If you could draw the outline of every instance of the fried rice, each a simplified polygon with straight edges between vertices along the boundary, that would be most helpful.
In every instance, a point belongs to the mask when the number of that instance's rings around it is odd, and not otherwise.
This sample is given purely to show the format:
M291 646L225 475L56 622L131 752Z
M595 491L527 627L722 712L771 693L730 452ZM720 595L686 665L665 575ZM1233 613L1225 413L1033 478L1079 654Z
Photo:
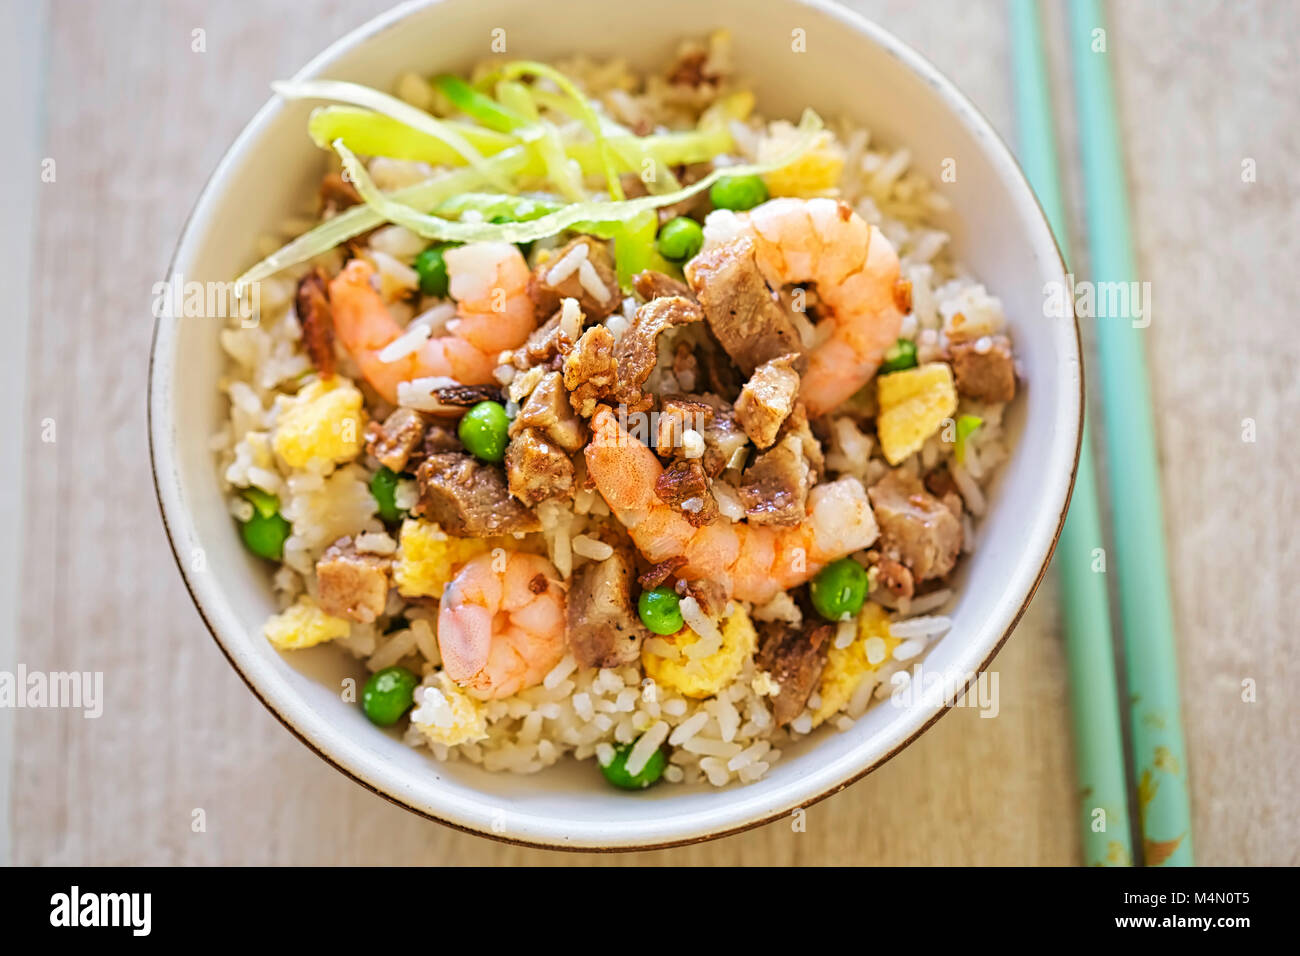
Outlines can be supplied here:
M710 615L692 590L677 583L686 625L677 635L642 634L636 657L610 666L583 666L571 645L537 682L506 696L485 698L445 669L438 631L444 589L472 557L493 547L542 555L554 569L561 594L618 548L634 555L638 574L653 563L638 553L600 490L590 486L581 449L571 456L575 476L569 492L523 504L541 530L474 541L417 516L423 489L414 473L397 473L390 504L402 517L386 521L371 486L381 467L369 423L384 423L396 408L371 386L354 356L336 340L324 365L302 315L301 285L309 276L337 277L348 260L364 260L395 324L409 330L385 346L387 359L398 361L458 320L452 299L422 294L417 259L431 242L404 224L385 223L259 278L260 318L255 325L233 323L221 333L229 415L212 444L234 521L243 527L273 507L287 524L279 553L267 564L281 612L267 622L267 638L284 650L330 641L374 673L401 666L419 681L399 732L439 760L468 760L489 770L533 774L567 757L608 766L618 757L633 776L659 751L667 757L662 781L720 786L757 781L791 743L811 733L842 731L890 692L948 630L956 567L925 579L883 538L849 556L866 570L869 590L861 610L836 623L814 660L806 697L784 721L777 717L781 680L764 645L778 632L801 654L816 616L804 586L788 588L759 604L724 594ZM955 344L973 359L1008 341L1001 303L950 256L947 234L930 223L947 209L944 197L913 167L907 149L874 142L868 130L843 122L821 129L797 161L762 175L771 196L830 198L877 229L896 250L909 297L898 334L915 360L895 373L955 365ZM1001 428L1005 403L957 389L954 405L901 461L887 461L879 432L882 370L850 398L811 423L823 464L817 482L848 479L872 490L892 475L959 514L962 555L976 547L987 484L1007 453ZM756 113L742 77L733 76L727 37L687 42L662 72L639 77L622 60L557 63L604 121L638 136L698 130L704 117L723 115L730 149L675 172L684 185L703 170L770 162L799 134L796 124ZM642 390L656 408L664 396L705 392L701 363L681 360L709 346L707 322L670 328L658 336L658 360ZM322 598L318 564L343 539L350 559L387 574L371 613L349 614ZM333 161L318 205L256 248L266 256L346 210L358 198ZM427 181L444 167L407 158L362 154L375 187L389 193ZM743 467L731 462L708 482L719 522L746 522ZM493 374L507 415L516 419L540 376L506 353ZM408 106L445 119L463 114L425 76L403 75L392 89ZM448 380L399 389L398 402L415 411L414 426L455 423L429 396L458 383ZM564 281L570 266L557 256L575 229L527 243L528 267ZM616 341L636 320L641 297L622 287L618 307L602 320ZM586 320L569 298L555 312L576 340ZM804 339L817 342L817 289L807 288L810 307L801 317ZM334 431L300 419L329 400ZM487 91L500 63L477 67L468 80ZM707 224L711 212L702 192L686 215ZM578 121L557 114L554 128L581 139ZM545 76L531 84L554 100L564 89ZM545 179L528 194L562 199ZM601 292L587 272L579 278L587 294Z

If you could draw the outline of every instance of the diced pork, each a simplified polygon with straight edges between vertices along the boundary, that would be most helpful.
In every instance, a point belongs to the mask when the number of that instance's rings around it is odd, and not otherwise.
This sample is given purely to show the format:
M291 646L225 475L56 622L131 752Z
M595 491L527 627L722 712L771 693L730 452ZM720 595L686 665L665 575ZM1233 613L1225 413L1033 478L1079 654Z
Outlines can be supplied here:
M706 473L711 478L715 477L728 467L737 453L749 443L748 438L736 422L732 408L725 403L720 402L716 405L714 414L700 433L704 440L705 450L701 461Z
M512 438L507 447L504 463L510 492L526 504L535 505L544 500L555 498L566 499L574 494L574 465L566 451L536 428L525 428Z
M602 561L585 563L575 570L567 598L566 613L568 643L580 667L616 667L639 660L641 643L647 632L633 605L631 582L634 574L632 556L626 549L616 548L612 556Z
M697 390L710 392L729 402L733 402L739 394L743 381L738 371L728 355L711 332L705 332L704 341L696 348L696 354L699 361L701 377L697 384Z
M799 374L791 367L798 356L786 355L768 361L759 366L743 387L735 406L736 420L758 448L767 448L773 444L783 424L793 409L800 383Z
M811 484L810 468L803 454L798 438L791 435L778 444L763 452L744 470L739 493L750 523L786 526L799 524L807 516L807 499Z
M388 595L390 559L358 552L351 537L342 537L332 544L316 564L318 604L328 614L361 623L372 623L384 610Z
M432 423L426 429L422 446L412 457L413 461L417 456L422 460L428 456L444 452L460 452L464 450L463 445L455 431L451 428L437 423Z
M421 497L413 510L416 516L435 521L449 534L465 537L483 537L507 533L540 531L541 525L535 514L511 495L504 472L502 468L482 462L467 454L452 452L443 452L428 456L416 472Z
M519 413L510 425L510 434L514 436L525 429L536 429L543 432L549 440L569 452L577 451L586 444L586 426L573 410L564 387L562 373L557 371L545 374L524 402Z
M910 570L916 582L941 577L951 571L961 550L963 537L962 522L947 505L926 490L919 479L896 469L888 474L869 489L868 493L881 534L880 545L882 553L898 560Z
M686 298L693 298L693 293L686 284L661 272L650 270L645 270L636 274L633 278L633 287L636 293L643 299L647 301L660 297L675 296Z
M638 581L643 589L652 589L660 586L673 577L676 571L688 563L688 559L683 555L676 555L654 565L638 577Z
M426 423L420 412L404 407L398 407L381 423L373 420L366 426L366 451L392 471L401 473L406 467L408 462L424 440L426 431Z
M658 337L661 332L676 326L702 321L705 315L695 301L679 296L668 296L654 299L640 306L630 327L618 340L614 348L614 356L617 363L617 386L614 398L632 411L644 411L653 406L653 396L644 394L641 388L652 373L658 361Z
M614 356L615 338L605 325L596 325L587 329L563 361L563 385L570 393L570 401L574 411L584 418L590 418L599 400L613 393L617 384L618 366Z
M557 309L549 319L530 334L524 345L512 352L512 363L517 369L524 370L535 366L555 363L560 361L560 356L573 345L561 331L560 324L560 313Z
M802 357L804 351L796 325L767 284L756 263L753 243L748 237L742 237L701 252L686 266L686 275L703 308L712 333L747 378L760 364L783 355L796 354Z
M708 480L699 461L694 459L679 459L668 466L658 477L655 484L656 495L666 504L683 515L693 527L700 527L713 522L719 515L717 504L710 490Z
M334 333L332 311L328 297L328 282L322 271L318 269L304 276L299 282L296 293L296 314L301 328L304 347L315 368L325 377L331 376L335 370Z
M1015 369L1009 340L1005 336L981 337L973 341L961 341L950 344L950 353L957 391L961 394L980 401L993 402L1008 402L1014 398L1016 389Z
M660 456L667 458L681 456L683 449L683 435L686 430L694 430L702 435L707 426L713 419L715 410L711 405L680 396L673 395L662 397L655 438L655 449Z
M504 404L504 395L499 387L488 385L457 385L448 387L436 389L434 394L440 404L452 408L468 408L483 401L491 401Z
M773 716L778 725L786 725L802 714L824 671L836 626L816 620L809 615L801 629L779 621L764 622L759 625L759 645L755 660L757 668L769 674L780 687L772 702Z
M783 439L791 435L798 439L802 453L810 468L814 480L818 479L826 474L825 458L821 443L813 433L808 421L804 404L796 401L793 409L783 425L779 437Z

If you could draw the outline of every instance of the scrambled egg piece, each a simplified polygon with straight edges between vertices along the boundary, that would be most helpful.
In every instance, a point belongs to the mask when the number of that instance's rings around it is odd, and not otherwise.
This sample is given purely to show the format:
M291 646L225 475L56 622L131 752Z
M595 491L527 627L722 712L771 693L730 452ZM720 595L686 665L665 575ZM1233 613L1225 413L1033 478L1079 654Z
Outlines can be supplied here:
M275 429L273 443L275 451L293 468L303 468L315 460L338 464L355 459L363 448L365 419L362 393L348 380L339 375L327 381L313 382L301 390L281 411Z
M897 465L921 448L927 439L938 431L946 419L950 419L957 409L957 395L951 366L941 362L933 362L918 367L882 375L877 380L878 415L877 431L883 454L891 465Z
M685 654L685 649L700 640L699 635L687 626L678 634L665 638L683 652L678 659L663 658L643 647L642 662L646 674L662 686L667 687L685 696L698 699L712 696L734 681L756 649L757 635L749 616L743 609L738 608L721 622L722 644L716 652L704 658L691 658Z
M326 614L308 595L303 595L292 605L282 612L269 618L264 627L264 634L275 647L284 650L304 649L320 643L347 636L350 632L349 621Z
M410 715L411 723L431 742L451 747L487 737L487 725L482 705L463 691L442 671L437 671L433 677L433 682L418 689L416 693L416 705Z
M441 596L455 569L474 556L489 550L489 542L484 539L457 538L448 535L435 523L409 518L403 522L400 532L398 557L393 567L393 576L399 593L406 597Z
M819 688L821 703L813 716L813 726L817 726L847 706L863 678L875 670L891 657L895 648L901 641L890 634L888 613L881 606L873 602L867 602L858 618L858 634L856 640L846 648L831 647ZM886 650L885 657L877 664L869 663L866 646L870 638L880 638L884 642Z
M811 197L828 194L838 185L846 160L844 150L837 144L829 131L823 130L815 136L810 148L792 163L762 175L771 197ZM796 127L784 120L772 124L759 146L758 157L760 162L771 162L790 152L798 142L799 134Z

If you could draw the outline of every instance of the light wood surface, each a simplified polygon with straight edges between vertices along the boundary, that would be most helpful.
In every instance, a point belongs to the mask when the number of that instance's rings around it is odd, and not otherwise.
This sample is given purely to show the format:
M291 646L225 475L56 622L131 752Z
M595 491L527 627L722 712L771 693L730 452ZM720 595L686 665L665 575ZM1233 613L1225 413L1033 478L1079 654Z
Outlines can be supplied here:
M37 154L56 160L57 181L44 185L33 172L37 222L30 279L22 493L20 620L15 659L31 668L104 671L106 712L96 721L67 710L15 711L11 789L12 861L31 864L392 863L417 864L1070 864L1078 861L1063 657L1054 584L1050 578L993 666L1000 672L1001 714L992 721L959 709L877 773L808 811L806 833L781 822L725 840L678 850L626 855L569 855L508 847L425 822L356 786L297 743L247 691L206 634L171 561L152 492L144 425L151 287L160 278L189 207L219 156L268 93L268 84L386 5L381 0L55 3L47 4L36 93L44 133ZM1297 589L1299 354L1295 329L1300 68L1289 45L1300 25L1295 5L1140 2L1112 5L1110 41L1127 138L1140 266L1156 303L1148 346L1158 415L1199 862L1300 863L1300 733L1293 696L1300 672L1291 638ZM918 4L875 0L853 4L931 57L1014 142L1005 6L996 0ZM1066 158L1074 164L1068 77L1058 56L1055 76ZM1245 158L1255 160L1257 182L1241 182ZM1257 440L1242 442L1242 419L1254 419ZM207 832L191 832L194 809L205 811ZM1257 701L1242 702L1242 680L1255 681ZM192 52L193 30L205 30L206 52ZM42 442L45 419L55 421L56 441Z

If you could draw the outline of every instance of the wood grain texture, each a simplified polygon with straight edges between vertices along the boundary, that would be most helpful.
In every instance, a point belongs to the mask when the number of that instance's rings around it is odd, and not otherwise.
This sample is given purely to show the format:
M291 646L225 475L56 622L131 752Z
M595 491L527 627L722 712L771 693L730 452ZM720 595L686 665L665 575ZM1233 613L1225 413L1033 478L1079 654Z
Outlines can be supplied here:
M1071 812L1073 783L1059 622L1050 578L998 659L1002 712L992 721L958 709L880 771L808 811L806 833L783 822L713 843L650 854L572 855L508 847L422 821L350 782L293 740L247 691L204 631L173 566L152 494L144 425L151 288L160 279L190 204L223 150L266 96L268 84L386 5L380 0L236 3L56 2L48 19L44 155L57 161L57 182L40 185L30 324L20 660L30 668L103 670L107 704L98 721L62 710L16 711L12 812L14 863L775 864L1071 864L1080 858ZM1287 430L1300 405L1295 308L1300 73L1285 44L1300 18L1294 6L1142 3L1113 8L1110 39L1128 143L1142 277L1152 283L1156 314L1148 346L1160 434L1199 857L1202 863L1300 863L1300 825L1294 811L1300 752L1292 692L1300 667L1284 643L1284 600L1297 598L1296 491L1300 449ZM997 0L936 6L897 1L853 3L927 54L1013 139L1005 10ZM1067 77L1058 57L1057 102L1068 115ZM1241 160L1254 158L1259 181L1241 183ZM1241 702L1244 678L1257 681L1257 703ZM1241 441L1243 418L1256 421L1257 442ZM190 832L195 808L205 811L207 832ZM45 418L56 421L57 441L40 441ZM194 29L205 30L206 53L191 50Z

